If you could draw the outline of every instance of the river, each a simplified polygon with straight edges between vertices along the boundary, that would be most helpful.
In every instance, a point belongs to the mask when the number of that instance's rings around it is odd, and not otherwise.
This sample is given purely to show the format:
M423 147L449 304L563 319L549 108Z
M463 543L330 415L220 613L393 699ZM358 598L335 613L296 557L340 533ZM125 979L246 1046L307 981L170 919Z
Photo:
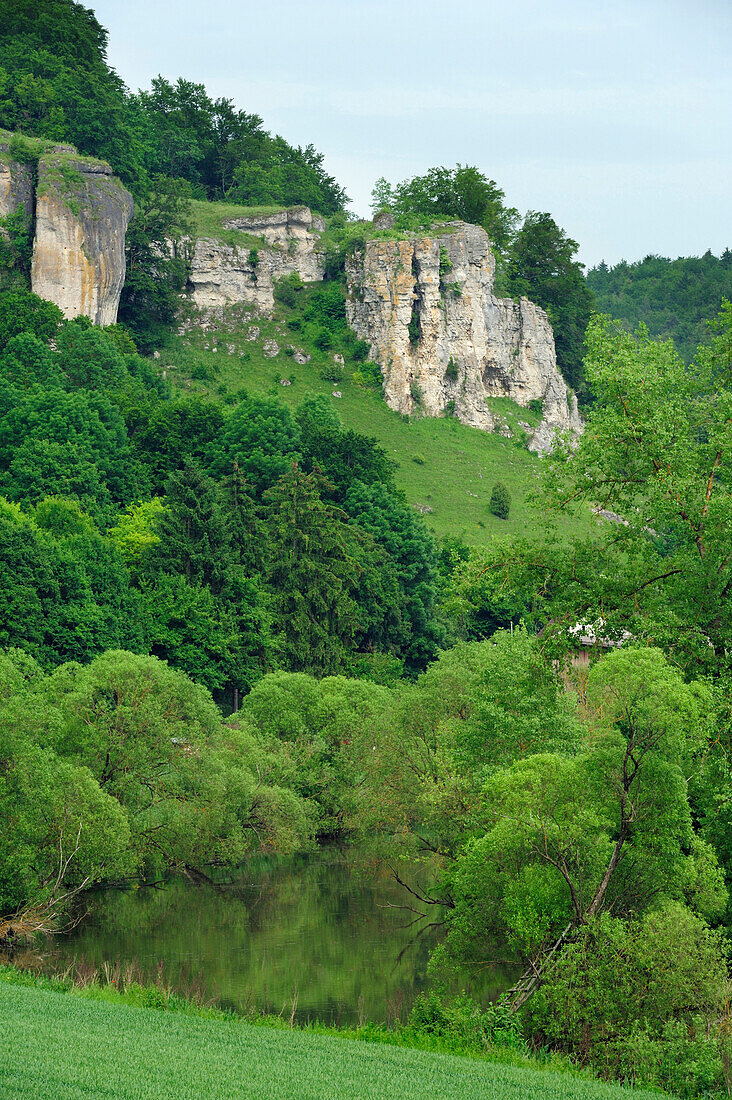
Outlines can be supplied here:
M325 850L306 858L284 862L259 860L223 884L197 884L174 877L156 886L100 891L85 897L86 914L73 931L57 938L44 955L54 969L73 963L100 967L105 963L130 965L148 981L161 980L174 990L241 1011L271 1011L302 1022L315 1019L345 1026L366 1020L389 1023L406 1017L416 995L429 986L428 965L430 951L440 941L441 929L428 926L441 916L431 908L425 920L401 906L407 904L428 912L396 883L389 868L375 861L334 850ZM516 971L499 965L489 968L479 988L457 980L456 988L464 987L484 1001L504 990ZM424 872L411 871L412 882L424 881Z

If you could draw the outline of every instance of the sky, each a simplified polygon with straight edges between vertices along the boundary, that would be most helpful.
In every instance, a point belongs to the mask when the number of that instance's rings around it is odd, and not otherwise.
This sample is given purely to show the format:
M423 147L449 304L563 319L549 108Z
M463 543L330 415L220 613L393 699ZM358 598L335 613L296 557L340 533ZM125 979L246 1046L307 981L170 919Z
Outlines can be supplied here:
M547 211L580 246L579 258L588 265L638 260L651 253L674 257L732 248L732 0L460 0L258 0L96 0L85 0L109 32L108 60L131 89L146 88L155 75L203 82L212 97L227 97L295 145L312 144L325 155L325 168L348 190L354 213L368 217L373 182L384 175L392 184L438 165L474 164L505 191L507 203L521 210Z

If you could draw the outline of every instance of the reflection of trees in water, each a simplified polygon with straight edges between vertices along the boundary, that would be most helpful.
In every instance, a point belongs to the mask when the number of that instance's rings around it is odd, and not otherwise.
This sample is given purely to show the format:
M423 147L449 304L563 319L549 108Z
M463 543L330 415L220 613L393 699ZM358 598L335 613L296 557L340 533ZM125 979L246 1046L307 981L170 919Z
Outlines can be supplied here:
M174 879L163 888L103 892L92 898L90 917L74 936L58 943L55 954L68 958L83 955L99 965L104 959L133 958L153 980L162 959L164 979L182 990L202 981L205 994L231 1005L289 1012L296 992L298 1018L316 1017L348 1023L361 1018L384 1020L398 1012L402 1016L425 981L429 952L437 940L433 929L416 939L408 915L397 907L404 895L387 870L347 862L342 854L324 853L304 863L250 869L230 884L196 884Z

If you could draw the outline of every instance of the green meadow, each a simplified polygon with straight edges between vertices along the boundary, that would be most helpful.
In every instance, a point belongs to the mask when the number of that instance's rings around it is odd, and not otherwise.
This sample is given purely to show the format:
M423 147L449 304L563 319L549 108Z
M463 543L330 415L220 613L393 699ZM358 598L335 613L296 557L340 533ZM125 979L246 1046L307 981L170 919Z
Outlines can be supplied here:
M542 461L526 449L520 421L533 425L540 419L538 412L520 407L507 399L493 399L489 404L515 434L511 439L463 425L453 417L402 416L388 407L379 388L362 380L361 364L350 361L348 344L335 336L331 347L324 351L314 345L306 324L294 331L287 324L299 315L278 305L272 317L255 316L244 306L236 305L202 327L194 322L185 334L173 337L159 359L168 379L185 392L227 401L246 391L254 395L274 397L293 408L306 398L325 395L346 427L376 438L394 464L396 483L436 537L455 536L476 547L511 536L536 537L554 526L564 538L587 536L595 522L587 507L573 516L555 517L542 505L539 490ZM507 521L491 515L487 506L494 483L505 482L513 501ZM340 353L345 361L341 378L333 382L333 377L334 356ZM294 356L298 349L311 356L307 363L298 363ZM265 354L265 344L271 353L273 340L280 350L274 355ZM306 303L311 289L300 292Z
M63 993L0 980L0 1095L5 1100L189 1100L346 1100L424 1100L430 1098L465 1100L647 1100L660 1094L636 1091L576 1076L379 1043L356 1041L314 1031L249 1024L235 1018L218 1018L128 1005L114 1000L97 999L74 992Z

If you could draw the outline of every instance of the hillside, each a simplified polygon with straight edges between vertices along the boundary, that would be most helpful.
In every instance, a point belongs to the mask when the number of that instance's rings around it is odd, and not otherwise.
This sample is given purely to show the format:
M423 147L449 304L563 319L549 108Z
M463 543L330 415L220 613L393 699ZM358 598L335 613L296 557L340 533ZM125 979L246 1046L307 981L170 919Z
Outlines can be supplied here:
M620 320L634 332L640 324L646 325L652 336L673 340L679 353L687 363L691 361L698 346L709 337L708 319L719 313L723 299L732 299L732 253L728 248L719 258L708 251L701 257L681 257L674 259L651 255L635 263L623 261L612 267L603 263L587 271L587 282L595 297L597 310Z
M277 398L292 409L308 397L325 396L345 427L375 438L396 465L395 481L435 535L459 537L471 545L485 545L497 538L537 534L556 522L566 537L586 535L595 524L587 507L572 517L549 518L537 493L542 461L526 449L526 432L520 423L536 428L542 413L504 398L488 399L488 410L513 434L511 438L469 427L452 417L403 416L390 409L383 399L378 368L363 361L363 351L344 322L343 293L338 284L300 286L287 297L291 305L278 301L271 316L261 316L243 304L199 314L193 312L176 335L171 337L159 357L160 370L179 389L229 404L244 392ZM512 507L507 521L489 514L488 503L494 483L504 481L512 496Z

